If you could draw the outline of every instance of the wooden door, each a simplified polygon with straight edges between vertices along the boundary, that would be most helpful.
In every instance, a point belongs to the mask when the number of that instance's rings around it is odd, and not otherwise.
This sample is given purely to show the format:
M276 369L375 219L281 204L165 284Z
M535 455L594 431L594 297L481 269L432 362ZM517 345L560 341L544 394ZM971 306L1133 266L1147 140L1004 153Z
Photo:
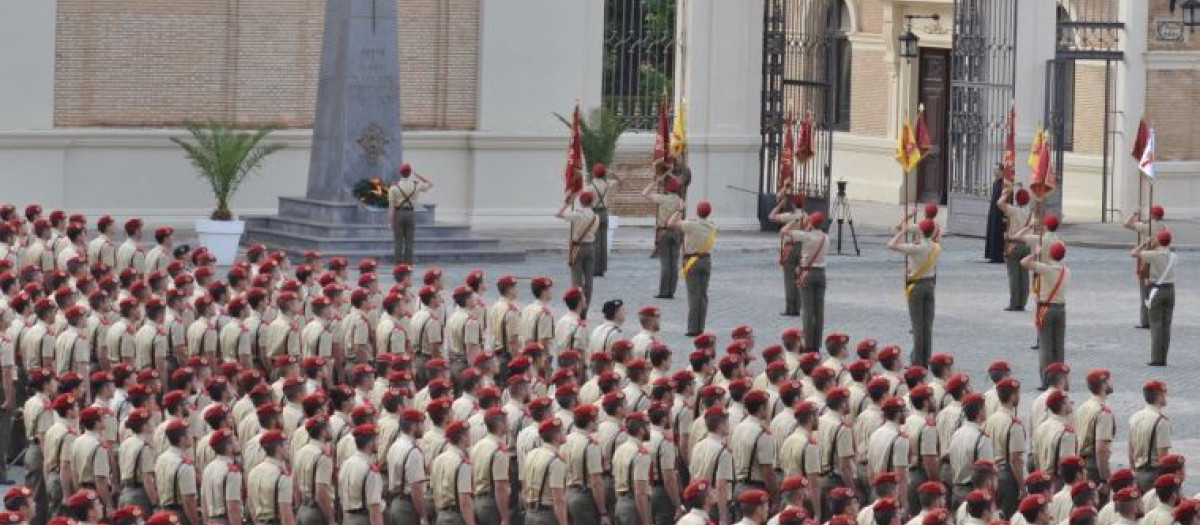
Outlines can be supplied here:
M948 119L950 100L950 51L946 49L922 48L920 52L919 65L919 102L924 105L926 123L928 127L931 143L931 149L927 157L918 168L917 197L918 202L934 202L946 204L949 166L947 152Z

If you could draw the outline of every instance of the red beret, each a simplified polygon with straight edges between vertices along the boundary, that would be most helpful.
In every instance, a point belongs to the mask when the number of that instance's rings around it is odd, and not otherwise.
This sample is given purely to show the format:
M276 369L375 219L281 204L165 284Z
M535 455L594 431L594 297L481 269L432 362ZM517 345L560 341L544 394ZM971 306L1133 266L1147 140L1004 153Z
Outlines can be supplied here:
M1063 466L1071 466L1081 468L1084 466L1084 461L1080 456L1076 455L1068 455L1061 458L1059 463L1060 467Z
M973 467L985 469L992 472L996 472L996 467L994 462L990 460L986 459L978 459L973 463Z
M8 489L3 495L3 500L7 502L11 500L30 497L32 495L32 491L28 488L22 485L17 485Z
M185 429L189 427L187 420L182 418L175 418L170 420L169 420L165 428L166 432L176 432Z
M765 403L769 401L769 395L764 391L755 389L751 391L744 396L743 403Z
M1113 497L1116 502L1128 502L1140 499L1142 495L1136 486L1128 486L1116 492Z
M827 401L832 401L840 399L845 400L849 398L849 390L844 387L835 387L829 390L826 396Z
M1070 494L1073 498L1084 492L1089 491L1095 491L1095 485L1088 481L1083 481L1073 484L1070 488Z
M555 397L565 397L570 396L577 395L578 392L576 388L573 384L568 383L558 386L555 390ZM583 405L586 406L595 406L593 405Z
M709 489L708 481L704 479L695 479L688 484L685 488L682 495L684 499L691 500L696 498L703 494L707 493Z
M882 403L881 408L884 409L894 409L903 408L907 406L903 398L892 396L885 399Z
M956 373L947 380L946 387L948 390L955 391L965 387L969 384L969 376L963 373Z
M110 413L108 409L103 407L98 407L93 405L85 408L80 412L79 417L80 421L84 424L97 422L104 416L109 413Z
M208 442L210 447L214 448L219 444L227 439L230 440L236 437L233 431L226 429L219 429L210 434Z
M1052 259L1056 261L1061 260L1066 256L1066 245L1060 241L1054 241L1049 248L1049 254ZM1159 232L1160 239L1165 230ZM1169 244L1169 231L1167 234L1168 238L1168 242L1165 244Z
M750 489L744 490L736 497L738 503L745 505L764 505L770 502L770 496L766 491L758 489Z
M544 276L537 276L531 279L531 285L544 288L553 286L553 281L551 278Z
M1028 513L1040 508L1044 507L1049 503L1043 495L1035 494L1034 495L1030 495L1021 500L1018 507L1019 512L1023 513Z
M697 204L696 209L698 215L702 217L706 217L711 214L712 210L712 206L710 202L706 200L702 200Z
M83 508L87 507L98 501L98 497L95 491L88 489L84 489L76 492L68 497L65 503L67 507L74 509Z
M1124 468L1115 471L1110 474L1109 483L1110 485L1118 485L1123 482L1129 482L1134 480L1134 473L1132 469L1128 468Z
M1085 506L1081 507L1077 507L1072 510L1069 515L1069 519L1071 523L1075 523L1078 520L1095 517L1097 513L1093 507L1089 506Z
M544 434L552 431L557 429L561 429L562 425L561 419L551 417L545 420L538 425L538 430L539 434Z
M996 389L1001 392L1008 391L1015 391L1020 389L1021 385L1019 380L1011 376L1003 379L996 384Z
M1035 470L1027 475L1024 479L1025 484L1028 485L1042 483L1049 483L1052 479L1049 474L1041 470Z
M273 443L282 443L286 439L282 431L277 429L268 430L263 433L259 439L260 444Z
M792 491L807 487L809 484L807 478L798 474L794 474L788 476L783 479L780 489L782 491Z
M928 481L919 485L917 489L918 493L925 494L945 495L946 491L945 486L941 483L932 481Z
M1175 508L1172 514L1176 522L1181 523L1187 523L1191 522L1200 510L1200 501L1195 499L1187 498L1180 502Z
M945 525L950 522L950 515L948 510L944 508L938 508L930 511L925 514L920 525Z
M814 402L808 401L801 401L794 406L794 414L817 413L818 407Z
M1105 368L1094 368L1088 372L1086 379L1089 383L1102 381L1111 378L1111 374L1109 370Z
M920 384L909 390L909 395L910 399L928 399L933 396L933 391L928 385Z
M538 397L529 402L529 407L531 410L538 409L545 409L551 407L553 403L552 399L548 397Z
M931 364L936 364L944 366L951 365L954 363L954 359L952 355L944 353L934 354L931 358Z
M872 486L875 486L891 484L897 484L899 480L897 474L894 472L883 472L876 475L871 481Z
M452 439L466 434L469 428L467 422L462 420L455 420L449 424L445 432L446 436Z
M360 425L353 427L352 434L355 436L374 436L378 435L378 431L376 426L370 422L365 424Z
M894 345L887 345L878 351L878 358L881 360L889 360L898 358L901 354L901 350L898 346Z
M145 521L145 525L175 525L179 523L178 517L173 513L169 511L158 511L153 514Z
M992 501L992 497L987 491L979 490L973 490L966 496L966 502L974 504L987 503Z
M1170 488L1179 486L1182 482L1182 478L1175 474L1165 474L1156 478L1153 485L1156 488Z
M652 305L647 305L641 307L637 313L641 316L659 316L660 312L658 308Z
M915 379L922 380L926 377L927 373L926 369L919 365L912 365L904 370L903 375L906 379Z
M269 402L258 405L255 409L256 414L264 415L277 414L281 412L280 407L274 403Z
M705 332L693 337L693 345L698 348L703 347L711 347L716 341L716 336L709 332Z
M1144 390L1160 392L1166 391L1166 385L1164 382L1157 380L1152 380L1146 382L1143 387Z
M793 339L791 340L798 339L803 336L803 331L799 328L791 327L784 330L781 334L781 339Z
M876 513L884 512L882 513L893 512L893 513L898 509L896 500L891 498L881 498L875 501L873 508ZM879 476L890 475L895 476L891 473L886 473Z
M76 401L75 395L70 394L59 394L53 401L51 405L51 409L58 410L68 408L74 405Z
M990 364L987 369L988 373L997 372L1010 372L1011 370L1009 364L1005 361L999 360L1001 361L996 361Z
M1066 374L1070 373L1070 367L1065 363L1058 362L1054 362L1047 365L1044 370L1044 373L1049 374Z

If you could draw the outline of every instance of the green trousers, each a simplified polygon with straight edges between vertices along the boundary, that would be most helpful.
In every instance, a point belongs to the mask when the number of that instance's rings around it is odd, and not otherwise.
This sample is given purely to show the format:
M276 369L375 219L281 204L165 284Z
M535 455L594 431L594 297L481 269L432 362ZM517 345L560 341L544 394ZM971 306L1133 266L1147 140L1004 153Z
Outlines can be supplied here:
M584 307L584 312L586 312L592 300L593 280L595 272L597 253L593 242L584 242L579 244L576 258L571 268L571 280L572 286L576 286L583 289L587 303Z
M1020 263L1023 258L1030 254L1030 249L1025 243L1014 244L1006 260L1010 295L1009 308L1024 310L1027 304L1030 290L1030 271L1022 267Z
M1065 330L1066 320L1065 305L1057 304L1051 304L1047 308L1042 318L1042 323L1038 330L1039 356L1039 370L1044 370L1049 363L1060 363L1065 361ZM1043 383L1043 387L1048 386Z
M803 284L800 289L804 335L804 348L808 351L819 351L822 346L822 342L824 319L824 307L826 287L826 277L825 268L811 268L807 273Z
M799 244L787 244L787 253L782 262L782 267L785 301L784 315L799 315L802 307L802 301L800 293L800 286L796 284L796 274L797 268L800 264L802 248Z
M608 225L609 215L607 209L593 209L597 217L598 228L595 234L594 252L595 254L595 267L593 273L594 276L604 276L607 271L608 255Z
M711 256L707 255L697 256L686 277L686 285L688 293L688 334L698 334L704 331L705 327L708 304L708 290L711 273Z
M1151 362L1158 364L1166 364L1171 340L1171 328L1173 320L1173 312L1175 304L1175 296L1173 284L1165 283L1157 287L1152 286L1151 290L1157 289L1149 308L1149 319L1151 334Z
M411 209L395 209L393 217L394 251L394 258L396 263L404 263L411 264L413 261L413 247L415 239L415 212Z
M925 278L917 281L913 284L908 299L908 303L913 340L913 348L910 356L911 364L927 367L931 352L932 328L935 315L935 283L933 278Z
M660 264L660 282L658 295L669 297L674 296L678 283L680 268L680 254L681 232L670 229L662 231L658 252Z

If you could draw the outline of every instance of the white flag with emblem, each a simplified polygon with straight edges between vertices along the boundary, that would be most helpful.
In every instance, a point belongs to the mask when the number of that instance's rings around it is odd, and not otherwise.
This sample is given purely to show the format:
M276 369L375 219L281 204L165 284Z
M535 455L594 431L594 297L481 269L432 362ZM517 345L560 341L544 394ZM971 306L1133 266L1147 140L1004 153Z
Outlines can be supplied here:
M1152 180L1156 178L1155 133L1152 129L1139 163L1139 168L1148 178Z

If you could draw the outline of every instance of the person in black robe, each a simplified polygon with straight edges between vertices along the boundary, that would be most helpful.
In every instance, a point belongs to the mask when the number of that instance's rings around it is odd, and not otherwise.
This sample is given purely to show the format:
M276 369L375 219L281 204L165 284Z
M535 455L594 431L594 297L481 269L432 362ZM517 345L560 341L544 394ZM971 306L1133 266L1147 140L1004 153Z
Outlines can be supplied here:
M986 229L985 258L991 263L1005 263L1005 241L1004 237L1005 233L1004 215L996 204L1000 198L1004 185L1004 166L998 165L994 171L994 179L988 206L989 210Z

